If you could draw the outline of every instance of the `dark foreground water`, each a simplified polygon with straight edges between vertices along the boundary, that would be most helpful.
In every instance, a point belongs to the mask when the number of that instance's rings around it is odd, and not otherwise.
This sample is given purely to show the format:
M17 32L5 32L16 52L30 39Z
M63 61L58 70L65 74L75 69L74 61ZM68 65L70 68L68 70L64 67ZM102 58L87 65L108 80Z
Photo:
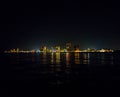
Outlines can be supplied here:
M86 97L111 96L109 95L116 96L120 96L120 53L42 53L32 54L28 53L30 54L1 54L0 57L0 97Z

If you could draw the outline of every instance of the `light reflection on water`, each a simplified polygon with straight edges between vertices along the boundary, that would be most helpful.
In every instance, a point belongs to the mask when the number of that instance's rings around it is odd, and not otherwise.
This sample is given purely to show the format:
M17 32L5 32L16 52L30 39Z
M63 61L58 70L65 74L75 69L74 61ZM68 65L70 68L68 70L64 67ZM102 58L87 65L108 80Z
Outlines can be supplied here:
M54 62L54 53L51 53L51 64L55 63Z
M64 71L68 74L70 74L71 70L71 63L70 59L71 61L71 57L70 53L66 53L66 71Z
M69 66L70 64L70 53L66 53L66 66Z
M75 64L80 64L80 53L77 53L76 51L75 56Z
M29 55L24 58L19 58L22 60L26 60L30 61L31 60L32 62L39 61L41 65L42 64L66 64L66 66L70 66L70 64L95 64L93 63L98 64L114 64L113 60L114 58L112 54L100 53L80 53L77 52L73 53L45 53L37 54L37 57L36 54ZM16 58L15 55L14 58Z
M60 53L56 53L56 64L60 64Z
M88 53L84 53L83 56L83 64L89 64L90 62L90 54Z
M47 60L47 54L48 53L44 52L42 57L43 57L42 61L43 59L43 64L46 64Z
M60 85L64 83L68 83L77 76L81 76L80 75L82 72L81 68L83 69L85 69L80 66L95 65L102 65L109 64L107 65L114 64L114 54L108 53L81 53L75 52L77 53L47 53L29 54L18 54L11 56L10 56L12 65L13 64L20 64L20 65L16 65L13 69L19 70L21 67L21 71L22 71L22 67L24 69L22 66L21 64L25 64L26 68L30 68L29 65L32 68L25 71L30 73L27 74L31 74L32 77L29 78L32 78L39 79L39 77L43 76L44 80L46 76L47 76L50 85ZM32 76L32 74L41 75L39 76ZM85 76L86 76L86 74L82 74ZM26 65L27 63L28 61L28 65ZM18 77L19 80L19 76L16 77L16 78ZM30 76L26 76L26 78L28 77ZM16 66L20 66L18 67Z

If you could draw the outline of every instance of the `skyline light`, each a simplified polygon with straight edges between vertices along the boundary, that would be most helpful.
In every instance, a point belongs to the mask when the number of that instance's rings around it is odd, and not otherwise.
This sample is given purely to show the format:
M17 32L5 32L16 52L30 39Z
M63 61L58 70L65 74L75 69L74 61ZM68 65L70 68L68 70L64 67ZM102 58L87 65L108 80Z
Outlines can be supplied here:
M31 49L27 48L26 50L21 49L21 51L19 48L15 49L16 48L12 49L6 50L3 52L8 53L33 53L48 52L54 52L58 53L63 52L114 52L114 50L109 48L104 48L98 49L92 48L82 49L78 46L80 45L75 45L71 46L73 45L69 42L70 43L66 43L66 47L64 48L60 48L62 47L58 45L54 46L51 46L51 48L48 48L48 47L44 45L43 47L43 45L39 47L41 48L37 49Z

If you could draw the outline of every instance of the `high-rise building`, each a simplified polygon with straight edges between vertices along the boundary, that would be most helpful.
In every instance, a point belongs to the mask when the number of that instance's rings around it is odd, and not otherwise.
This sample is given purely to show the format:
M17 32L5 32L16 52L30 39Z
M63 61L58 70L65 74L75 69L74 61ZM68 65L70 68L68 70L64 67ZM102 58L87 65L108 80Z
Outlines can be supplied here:
M16 52L17 50L17 54L19 52L19 48L17 48Z
M66 47L67 51L71 51L72 49L71 43L69 41L67 44L66 42Z
M74 45L74 50L79 50L79 45Z
M74 45L74 52L80 52L79 45Z
M60 46L56 46L56 52L60 52Z
M42 52L46 52L47 51L47 47L45 46L41 46L40 51Z

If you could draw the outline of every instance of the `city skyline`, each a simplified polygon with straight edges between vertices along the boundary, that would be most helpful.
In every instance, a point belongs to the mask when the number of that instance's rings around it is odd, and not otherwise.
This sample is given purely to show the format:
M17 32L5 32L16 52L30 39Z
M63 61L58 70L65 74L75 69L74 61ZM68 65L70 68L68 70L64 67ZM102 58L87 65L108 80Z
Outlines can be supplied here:
M79 43L77 43L73 44L73 43L69 41L69 42L64 43L63 45L61 44L55 44L51 45L46 43L46 44L41 43L42 45L33 46L35 45L32 46L31 44L31 47L27 47L27 46L24 48L23 48L19 46L15 47L16 46L10 47L9 47L3 50L10 49L12 49L17 48L25 50L24 49L34 50L32 49L36 50L40 49L42 47L47 47L49 49L53 48L51 47L56 48L54 47L58 46L63 49L66 48L72 47L70 48L74 49L76 47L77 48L78 47L80 49L89 49L87 48L96 49L109 49L120 50L120 48L117 49L108 47L103 47L99 48L101 47L97 48L96 46L87 46L83 48Z
M65 44L67 45L64 46L64 48L59 45L48 47L45 45L41 45L38 49L34 48L34 49L27 48L27 49L13 48L8 50L8 49L3 52L5 53L33 53L48 52L54 52L58 53L63 52L114 52L114 50L109 48L103 48L99 49L93 48L81 49L79 45L74 45L73 43L73 45L69 42Z

